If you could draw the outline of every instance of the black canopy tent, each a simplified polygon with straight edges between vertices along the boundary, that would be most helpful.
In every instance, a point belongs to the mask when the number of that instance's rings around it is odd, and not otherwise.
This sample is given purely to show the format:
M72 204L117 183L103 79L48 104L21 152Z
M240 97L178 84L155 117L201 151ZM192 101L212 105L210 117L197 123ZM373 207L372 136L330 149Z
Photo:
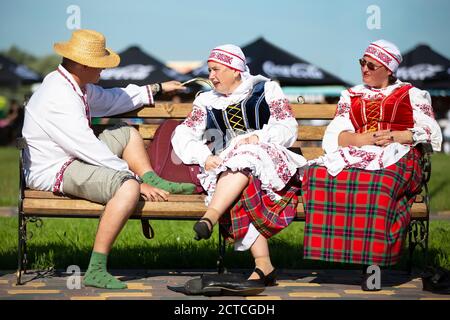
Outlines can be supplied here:
M118 67L110 69L106 69L101 73L101 77L98 84L105 88L118 87L124 87L130 84L134 84L142 86L148 84L168 81L173 80L184 81L189 78L168 67L155 58L144 52L138 46L132 46L120 53L121 62Z
M247 64L252 74L260 74L269 78L279 81L281 86L303 86L326 85L338 85L347 86L347 83L341 79L302 59L276 46L262 38L258 38L253 42L243 47L242 48L247 60ZM196 77L208 77L207 65L205 64L191 72L191 76Z
M450 60L435 51L427 45L420 44L403 55L403 61L395 74L400 80L408 82L421 89L427 90L430 94L432 98L432 103L436 118L445 118L450 105Z
M403 55L403 61L396 73L397 76L400 80L408 82L419 88L428 90L443 89L450 92L450 60L435 51L427 45L419 44L418 46Z
M40 82L43 80L41 75L22 64L17 63L11 59L0 54L0 86L17 87L21 85L25 85Z

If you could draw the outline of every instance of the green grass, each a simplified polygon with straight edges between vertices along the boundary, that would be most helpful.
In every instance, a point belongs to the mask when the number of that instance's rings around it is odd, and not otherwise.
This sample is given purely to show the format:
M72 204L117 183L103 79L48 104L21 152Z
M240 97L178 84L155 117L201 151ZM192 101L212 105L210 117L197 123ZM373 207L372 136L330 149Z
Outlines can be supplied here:
M0 206L17 206L18 199L19 181L19 169L18 167L19 153L17 149L13 147L1 147L0 150Z
M429 187L431 198L431 211L433 212L450 210L450 171L447 166L450 162L450 155L440 154L434 154L432 157L432 174ZM12 147L1 147L0 152L0 206L17 206L18 192L18 151Z
M450 155L439 153L433 155L431 163L432 163L431 177L429 185L429 189L431 201L431 212L442 211L450 211L450 172L449 168L450 160Z
M129 221L117 240L112 251L109 264L113 268L215 268L217 253L217 235L208 241L193 241L192 222L178 221L152 221L156 234L156 239L148 240L143 237L139 221ZM33 232L33 237L29 242L29 259L31 268L39 269L51 266L63 269L72 264L78 264L84 269L87 265L98 223L97 219L43 219L45 225L38 229L34 224L30 224L29 231ZM295 223L270 240L272 259L276 265L285 268L323 268L342 267L338 264L324 263L302 259L303 227L305 223ZM18 151L11 147L2 147L0 151L0 206L16 206L18 191ZM432 199L432 211L450 210L450 171L448 167L450 156L442 154L434 154L432 161L432 176L429 186ZM17 218L0 218L0 269L15 269L17 265ZM450 269L450 222L432 221L430 233L430 261ZM252 268L253 264L249 252L234 252L231 246L227 247L226 264L227 268ZM419 265L423 264L420 253L416 252L414 264ZM406 260L404 256L398 267L403 268Z
M155 238L151 240L144 239L139 221L132 220L128 222L116 241L110 256L109 267L117 269L123 268L134 269L182 269L187 268L214 269L216 265L217 251L217 228L212 238L207 241L193 241L192 221L152 221L155 232ZM28 229L34 235L28 243L28 254L29 264L32 269L43 269L51 266L60 269L65 269L70 265L79 265L83 270L87 267L98 222L96 219L49 219L43 219L43 225L40 229L34 224L30 224ZM307 260L303 260L303 222L295 222L270 240L271 258L277 267L288 269L335 268L359 268L355 266ZM429 262L450 269L450 221L431 221ZM17 268L17 218L0 218L0 270ZM253 268L253 261L249 252L236 252L228 245L225 262L227 268ZM414 256L414 266L420 267L425 265L422 254L417 249ZM407 257L406 249L402 259L395 269L404 269Z

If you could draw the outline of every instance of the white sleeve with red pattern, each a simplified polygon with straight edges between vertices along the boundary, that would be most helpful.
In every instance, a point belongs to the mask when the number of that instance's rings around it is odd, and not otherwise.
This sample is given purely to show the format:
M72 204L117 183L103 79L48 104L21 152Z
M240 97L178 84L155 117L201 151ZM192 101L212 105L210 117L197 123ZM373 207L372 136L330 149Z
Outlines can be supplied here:
M182 123L176 129L171 141L175 154L186 164L198 164L203 167L204 167L206 159L212 153L206 144L206 140L203 136L206 128L206 112L205 108L194 105L192 111Z
M265 98L270 110L270 117L268 123L264 125L262 129L253 131L258 137L260 142L265 143L272 143L281 145L285 147L291 147L296 140L298 133L298 124L294 116L288 100L284 94L279 84L274 81L267 81L264 88L265 92Z
M335 117L333 119L328 125L325 131L324 136L322 143L322 148L326 153L330 153L334 152L339 149L338 137L340 133L345 131L350 132L355 132L354 127L350 119L350 113L351 103L350 96L348 90L341 91L341 96L337 106Z
M442 133L439 125L435 119L433 109L431 103L431 97L427 91L414 88L409 90L410 101L413 109L414 128L410 128L413 134L414 145L423 142L431 143L434 151L440 151L442 142Z

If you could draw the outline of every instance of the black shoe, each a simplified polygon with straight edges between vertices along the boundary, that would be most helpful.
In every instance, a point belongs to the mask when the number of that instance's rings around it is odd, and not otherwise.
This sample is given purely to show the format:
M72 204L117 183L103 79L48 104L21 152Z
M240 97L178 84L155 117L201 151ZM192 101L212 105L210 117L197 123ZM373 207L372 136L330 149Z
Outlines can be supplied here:
M201 277L192 279L188 281L182 286L167 286L167 288L173 291L183 293L187 295L223 296L250 296L257 295L265 290L265 286L260 283L252 282L239 275L229 274L218 274L214 275L202 275Z
M259 278L260 279L249 279L248 281L262 284L265 286L275 286L277 285L276 280L277 275L277 271L275 268L273 271L266 275L264 275L264 272L260 269L256 267L254 270L254 272L258 274Z
M423 290L441 294L450 294L450 271L440 267L427 267L425 271L422 274L421 279L422 277Z
M203 294L206 296L219 296L223 295L234 296L250 296L257 295L265 290L264 284L260 283L253 282L246 279L240 275L226 274L221 274L217 275L206 275L202 276L203 284Z
M210 238L213 231L213 226L214 226L210 219L209 219L205 217L203 218L202 218L197 222L195 224L193 228L193 229L196 233L196 236L193 238L198 241L202 239L208 239ZM211 228L210 230L207 223L207 222L210 224Z

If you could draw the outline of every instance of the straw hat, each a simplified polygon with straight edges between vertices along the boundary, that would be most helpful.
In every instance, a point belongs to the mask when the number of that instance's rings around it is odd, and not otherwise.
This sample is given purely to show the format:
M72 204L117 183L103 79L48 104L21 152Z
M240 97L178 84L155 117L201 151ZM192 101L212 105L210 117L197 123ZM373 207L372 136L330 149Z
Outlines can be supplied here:
M70 40L67 42L54 43L54 48L55 52L60 55L83 65L96 68L112 68L117 66L120 62L120 57L110 49L106 47L106 40L103 34L92 30L80 29L73 32Z

